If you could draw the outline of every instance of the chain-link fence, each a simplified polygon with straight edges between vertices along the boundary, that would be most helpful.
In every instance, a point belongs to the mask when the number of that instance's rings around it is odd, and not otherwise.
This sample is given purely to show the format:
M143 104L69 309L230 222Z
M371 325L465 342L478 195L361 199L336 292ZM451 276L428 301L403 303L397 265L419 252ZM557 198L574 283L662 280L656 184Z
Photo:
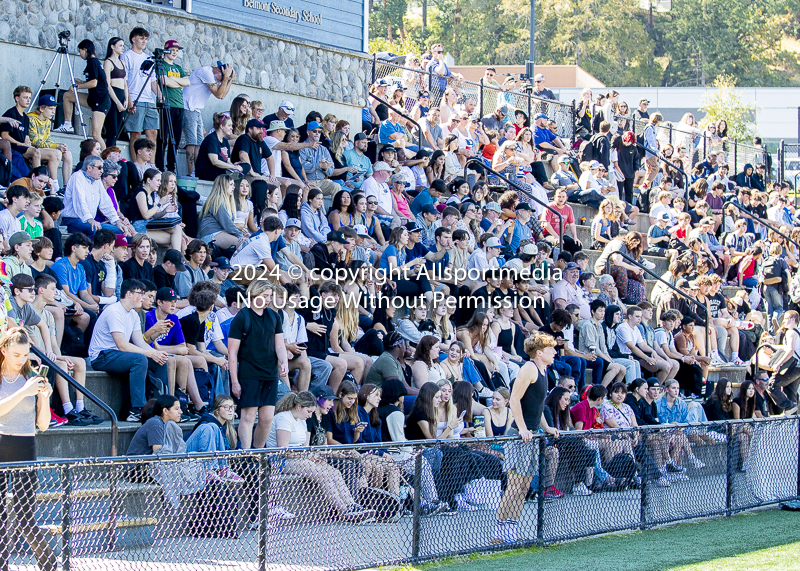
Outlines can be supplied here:
M798 417L620 430L562 432L558 440L539 435L528 443L512 438L393 444L158 457L120 458L0 466L2 569L26 569L38 562L41 569L55 570L57 561L70 570L153 569L203 570L221 567L244 569L353 569L421 561L442 556L550 543L617 530L640 529L663 523L722 515L797 498L800 478L798 459Z
M778 153L778 178L779 182L787 182L791 184L793 189L797 188L798 177L800 177L800 144L781 141Z
M416 104L419 91L430 92L430 106L441 106L445 104L459 105L480 116L489 115L502 106L508 106L510 119L513 123L515 109L524 111L532 126L534 117L539 113L543 113L556 122L558 137L575 141L575 114L574 105L552 100L537 98L529 92L514 90L505 90L479 82L468 81L454 76L442 77L421 68L405 67L375 58L373 62L372 83L385 79L405 89L403 104L407 112L411 111ZM448 90L452 90L452 95L446 95ZM391 89L386 94L391 97Z

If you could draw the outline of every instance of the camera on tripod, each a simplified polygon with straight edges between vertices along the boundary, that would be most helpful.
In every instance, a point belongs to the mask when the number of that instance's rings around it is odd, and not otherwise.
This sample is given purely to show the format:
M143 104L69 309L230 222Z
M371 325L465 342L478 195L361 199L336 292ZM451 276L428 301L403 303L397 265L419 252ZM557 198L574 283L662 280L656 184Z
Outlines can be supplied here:
M71 33L69 30L65 30L61 32L59 32L57 36L60 44L62 45L66 45L66 44L70 39Z
M156 48L153 53L153 58L156 60L163 60L166 51L160 48Z

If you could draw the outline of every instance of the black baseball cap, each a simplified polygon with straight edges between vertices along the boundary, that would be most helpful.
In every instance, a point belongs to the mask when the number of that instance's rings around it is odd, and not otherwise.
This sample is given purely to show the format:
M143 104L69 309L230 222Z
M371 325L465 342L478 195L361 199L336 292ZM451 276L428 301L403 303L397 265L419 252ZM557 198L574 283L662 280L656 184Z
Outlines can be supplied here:
M327 400L339 400L331 387L327 385L323 385L314 390L313 394L317 399L321 398Z
M210 265L217 268L222 269L233 269L228 260L225 256L220 256L213 261Z
M168 249L165 253L163 257L163 261L168 261L175 265L175 266L178 271L185 271L186 267L183 262L183 257L181 253L177 250L173 249Z
M246 129L249 129L253 127L265 128L266 126L265 124L257 119L251 119L247 122L246 127Z
M173 288L163 287L158 289L156 295L156 301L173 301L179 299Z
M358 132L354 137L354 141L360 141L358 140L368 139L368 137L365 133L361 132Z
M341 244L347 244L348 242L344 235L341 231L332 231L328 233L326 238L328 242L337 242Z
M532 207L529 204L522 202L516 206L514 210L525 210L532 211Z

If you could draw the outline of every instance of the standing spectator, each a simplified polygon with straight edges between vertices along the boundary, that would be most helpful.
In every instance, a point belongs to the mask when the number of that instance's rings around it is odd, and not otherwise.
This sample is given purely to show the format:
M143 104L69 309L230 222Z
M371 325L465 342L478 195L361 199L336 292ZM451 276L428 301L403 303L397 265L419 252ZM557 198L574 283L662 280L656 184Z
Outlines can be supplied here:
M544 402L547 391L546 368L552 364L556 354L554 339L548 335L537 333L525 340L525 350L531 360L521 368L512 390L509 406L514 419L512 427L506 434L518 434L523 442L513 442L506 446L504 468L508 475L508 484L499 505L492 543L514 543L518 541L518 521L534 475L539 473L538 443L532 443L533 436L540 430L556 438L559 436L559 430L549 427L543 415Z
M230 361L229 368L232 394L240 400L241 416L238 432L243 449L261 448L265 446L275 408L279 382L288 377L288 360L283 335L282 316L269 308L277 286L266 280L252 282L246 291L251 305L241 309L234 318L229 332L228 347ZM258 422L253 433L257 412Z
M184 107L183 89L191 84L188 75L181 66L175 63L182 49L177 40L167 40L164 46L163 63L161 67L165 88L171 127L175 145L171 145L169 140L165 139L161 145L168 145L168 150L166 168L170 171L176 171L176 159L175 152L180 147L182 131L182 122ZM163 161L163 154L159 153L157 163L163 171L164 166Z
M644 182L640 186L640 194L646 194L649 190L652 183L659 171L659 155L658 157L659 145L656 133L656 129L663 120L663 116L659 113L655 113L649 120L643 134L644 146L646 148L645 155L646 170Z
M111 105L105 121L106 135L105 141L107 148L116 145L117 139L123 120L123 113L131 106L131 99L126 78L126 70L120 58L125 51L124 39L115 36L109 40L107 49L106 58L103 64L103 68L106 75L106 80L109 87L109 94Z
M427 66L426 71L431 74L431 101L433 105L438 105L441 98L447 88L448 78L452 76L460 79L464 79L462 75L451 71L445 62L444 57L444 51L442 45L437 43L432 45L430 49L432 57L430 62Z
M556 100L557 99L553 92L544 86L545 82L545 76L540 73L535 75L533 80L534 86L534 90L532 91L532 95L541 99Z
M232 85L235 75L235 71L231 65L222 65L221 67L203 66L195 70L189 77L189 84L183 91L184 103L182 143L186 150L187 172L191 175L195 175L195 165L198 158L199 148L206 135L202 119L202 112L209 98L212 94L219 100L225 99Z
M141 412L146 401L145 386L149 370L162 384L162 389L167 388L167 353L153 349L142 339L141 322L136 310L141 309L145 286L140 280L124 280L121 289L121 300L105 309L98 320L89 348L89 359L94 370L117 374L128 374L131 397L131 409L126 421L131 422L140 422Z
M96 48L93 40L85 39L78 44L79 56L88 63L84 71L86 81L75 85L76 89L87 89L88 93L79 93L76 102L75 93L72 89L66 91L63 96L64 112L64 123L55 132L68 133L73 131L72 120L75 104L92 109L92 137L101 143L101 148L105 149L105 144L102 138L102 129L107 115L111 107L111 102L107 77L102 64L96 55Z
M342 189L338 183L325 178L332 176L334 171L334 164L328 149L320 144L316 149L312 147L303 148L299 150L299 157L307 180L319 188L325 196L330 196ZM316 121L311 121L307 127L307 140L311 143L319 143L323 127Z
M131 30L129 37L131 48L124 53L120 58L125 68L131 101L131 105L128 109L129 114L126 125L129 136L132 143L136 142L143 133L151 142L156 143L159 125L159 119L155 103L155 95L158 91L157 77L148 71L143 71L141 67L151 56L144 52L150 35L148 31L141 27L136 27ZM131 144L131 158L135 160L134 149Z

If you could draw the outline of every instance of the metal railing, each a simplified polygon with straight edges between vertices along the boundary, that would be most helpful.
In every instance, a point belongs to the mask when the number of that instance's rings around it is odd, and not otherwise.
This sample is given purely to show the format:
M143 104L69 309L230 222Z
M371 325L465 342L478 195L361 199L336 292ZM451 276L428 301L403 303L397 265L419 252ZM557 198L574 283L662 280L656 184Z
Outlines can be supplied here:
M422 130L420 124L404 112L396 108L399 115L400 115L410 122L416 126L417 130L417 148L420 149L422 148L421 142L422 138ZM392 105L387 101L371 93L368 95L388 107L392 107Z
M111 439L110 456L116 456L118 448L118 419L114 410L84 386L79 384L70 374L62 369L53 361L47 357L45 353L35 346L31 344L31 350L41 361L49 366L50 370L60 376L74 389L82 394L99 407L110 417L111 425Z
M735 199L730 199L723 204L723 215L725 208L729 205L734 207L738 210L740 214L760 224L779 235L794 245L800 250L800 244L773 226L764 222L763 220L755 216L734 202Z
M636 260L624 253L620 252L615 252L606 259L606 264L605 271L608 275L612 257L614 254L618 255L641 269L650 276L658 281L680 296L699 308L703 308L706 316L705 337L705 347L708 355L710 353L710 341L711 315L707 304L701 304L698 300L683 292L644 266Z
M318 569L345 570L394 565L407 565L453 555L541 546L613 531L645 529L667 523L732 514L799 498L798 457L800 422L798 416L721 422L691 422L703 418L697 403L690 403L686 423L613 430L562 431L557 439L538 433L528 444L515 437L369 444L365 445L38 462L0 465L0 492L7 505L0 530L0 543L9 549L2 567L27 568L36 564L33 548L38 548L39 568L61 568L76 571L159 564L163 569L203 570L215 567L290 569L313 565ZM506 519L497 527L499 501L505 494L504 505L521 510L516 523ZM666 471L666 458L683 467L678 476ZM525 500L530 490L537 496L533 502ZM13 510L15 524L4 517Z
M465 162L464 173L464 177L467 178L467 171L470 164L475 164L480 165L482 169L492 174L505 182L512 187L554 214L559 218L559 226L561 231L558 236L559 240L559 250L563 252L563 235L565 231L565 227L562 214L530 193L515 181L511 180L501 173L485 165L480 159L475 158L471 158ZM573 238L577 240L577 235Z
M683 169L667 159L658 150L654 150L636 141L635 145L639 148L654 155L660 161L675 169L683 175L685 196L685 209L688 210L689 206L689 188L690 190L689 178L687 174Z

